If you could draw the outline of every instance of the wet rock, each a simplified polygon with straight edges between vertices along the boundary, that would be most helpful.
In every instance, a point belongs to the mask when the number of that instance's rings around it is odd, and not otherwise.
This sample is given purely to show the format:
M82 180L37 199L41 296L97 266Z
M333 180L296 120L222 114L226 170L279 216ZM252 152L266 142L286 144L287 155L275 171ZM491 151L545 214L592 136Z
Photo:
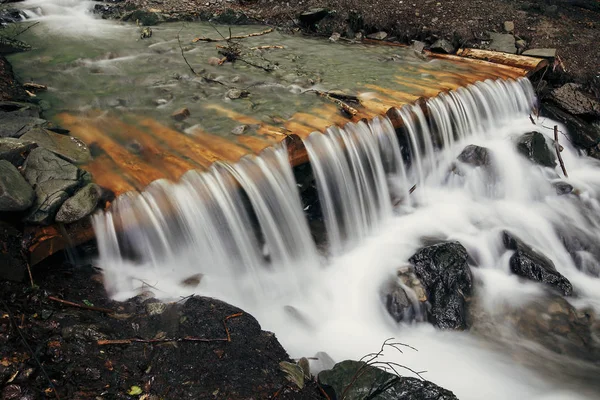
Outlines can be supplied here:
M553 105L544 102L542 109L542 115L553 119L564 124L568 131L566 132L569 138L574 145L579 148L588 151L588 155L594 156L599 159L596 148L600 143L600 129L581 118L570 114Z
M388 280L382 289L382 300L388 312L396 322L413 322L411 321L423 322L427 313L427 298L425 289L416 275L412 266L399 269L397 277Z
M221 59L220 59L216 57L210 57L208 60L208 64L213 66L217 66L221 64Z
M45 120L16 111L12 112L6 112L0 111L0 121L3 121L0 125L0 138L7 137L19 138L32 128L46 124Z
M81 219L91 214L96 209L100 199L102 196L102 189L97 185L93 183L90 183L79 190L70 198L64 202L57 213L55 218L56 222L67 223L71 223Z
M3 243L0 247L0 280L22 281L26 277L27 271L27 260L23 251L22 250L22 234L19 230L4 222L0 221L0 243Z
M371 398L381 400L453 400L457 399L453 393L430 382L414 378L397 376L381 369L369 365L361 361L346 360L336 364L333 369L320 372L318 376L318 381L332 399L360 400Z
M17 22L24 20L26 17L24 13L18 9L14 8L7 8L5 9L0 9L0 26Z
M552 48L534 48L536 49L531 49L527 50L522 53L523 55L528 56L544 58L555 58L556 56L556 49Z
M227 91L226 96L228 98L233 100L238 99L247 95L247 92L237 89L231 89Z
M182 108L182 109L175 111L170 117L177 121L182 121L186 119L190 116L190 112L189 109L185 108Z
M552 100L558 104L561 108L574 115L593 117L600 117L600 101L592 98L583 92L580 85L573 83L568 83L552 91Z
M421 41L413 41L412 46L412 47L418 54L422 53L426 46L426 43L425 43Z
M488 148L472 145L467 145L463 150L457 158L461 162L468 164L475 167L486 166L486 167L491 165L491 156Z
M503 25L504 32L508 33L512 33L514 32L515 26L513 21L505 21Z
M13 138L0 138L0 160L5 160L18 167L22 165L25 159L28 154L33 148L37 147L37 144L31 141Z
M438 53L443 53L450 54L454 53L455 49L454 45L452 43L445 39L438 39L438 40L434 42L431 46L431 50Z
M153 32L151 28L149 27L144 27L141 32L140 35L140 39L146 39L152 37Z
M425 288L431 307L428 314L430 322L441 329L467 329L466 310L466 300L472 293L472 274L467 263L468 257L466 249L459 242L446 242L422 248L408 260L414 266L416 275Z
M33 204L34 198L34 192L32 188L29 184L23 177L14 165L5 160L0 160L0 211L22 211L27 209Z
M547 146L545 136L538 132L533 131L522 135L517 141L517 150L524 156L534 163L547 167L552 168L556 167L556 154Z
M298 18L301 24L306 27L311 27L317 23L321 20L329 15L328 9L324 8L313 8L308 10L301 13Z
M515 43L515 39L513 35L509 34L497 33L493 32L489 32L491 42L488 49L492 50L515 54L517 49Z
M555 182L551 185L555 188L557 194L560 195L566 195L572 193L574 189L573 186L563 181L558 181L560 182Z
M513 273L524 278L534 281L542 283L558 291L566 296L570 296L573 291L571 283L557 271L552 261L526 244L514 235L505 231L503 234L503 242L506 249L515 251L509 261L510 268Z
M597 244L597 239L592 235L593 230L586 230L576 227L570 227L562 226L557 228L557 233L560 237L567 251L578 269L592 276L600 277L600 248Z
M88 146L82 141L76 137L59 134L43 128L38 127L30 130L20 138L34 142L39 146L44 148L54 153L68 161L75 164L81 164L89 162L92 158Z
M32 208L25 221L34 224L48 224L53 222L55 214L63 203L68 198L81 186L87 183L91 180L90 174L78 168L72 164L43 148L37 148L32 150L23 167L26 180L33 186L36 194L36 199Z
M368 39L377 40L382 40L386 39L388 35L386 32L382 31L374 33L373 33L366 36Z

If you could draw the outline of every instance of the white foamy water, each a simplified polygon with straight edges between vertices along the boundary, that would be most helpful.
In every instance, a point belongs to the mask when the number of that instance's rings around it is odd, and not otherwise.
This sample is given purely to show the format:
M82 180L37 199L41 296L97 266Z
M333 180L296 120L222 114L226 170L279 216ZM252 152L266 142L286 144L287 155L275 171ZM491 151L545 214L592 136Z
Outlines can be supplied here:
M529 81L488 81L427 101L428 119L422 109L411 106L397 111L405 126L397 138L387 118L309 136L306 142L315 175L334 256L318 256L306 225L284 148L271 150L259 157L249 157L232 166L218 166L206 173L190 173L180 184L158 183L141 195L119 200L110 212L96 216L95 223L107 287L113 297L124 299L151 286L157 296L166 299L193 293L216 297L241 307L256 317L265 329L273 331L292 357L312 356L323 350L336 360L357 359L376 350L390 336L419 350L400 353L386 351L385 358L425 372L423 377L453 391L460 399L598 399L599 388L592 378L597 370L580 361L563 359L521 338L502 322L491 327L493 341L472 333L440 331L427 324L397 325L387 313L378 296L382 284L421 247L423 238L458 240L468 249L476 282L475 291L481 306L493 315L508 305L518 307L541 297L545 289L539 284L518 279L509 272L510 253L503 248L501 233L507 229L550 259L573 285L576 305L600 309L600 280L588 272L597 272L598 263L591 253L579 252L583 273L565 247L560 235L580 235L598 241L600 180L598 161L579 155L561 134L562 156L577 194L558 196L552 184L561 179L562 171L533 165L515 150L515 137L535 129L549 136L554 122L540 119L535 127L528 117L535 100ZM491 173L456 162L457 156L469 143L489 148L493 169ZM197 273L204 274L200 286L191 288L180 285L182 279ZM407 188L416 182L416 190L410 195Z

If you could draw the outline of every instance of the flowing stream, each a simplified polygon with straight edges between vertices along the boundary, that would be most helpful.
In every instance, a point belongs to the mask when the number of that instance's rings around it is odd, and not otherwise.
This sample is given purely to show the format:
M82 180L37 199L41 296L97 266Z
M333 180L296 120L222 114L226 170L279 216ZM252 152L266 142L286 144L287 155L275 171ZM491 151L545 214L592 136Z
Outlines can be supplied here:
M519 337L503 320L493 322L484 333L441 331L428 324L396 324L387 313L380 299L381 286L428 240L457 240L467 248L475 281L477 302L490 315L500 315L506 307L519 307L544 296L542 285L516 278L509 270L510 251L503 249L501 232L508 229L554 262L558 271L571 281L576 295L568 300L574 305L600 311L600 284L598 262L592 253L569 254L560 236L582 236L597 242L600 236L600 178L598 161L580 155L561 134L562 156L576 194L558 195L553 184L562 181L562 170L536 166L516 151L515 138L534 129L543 132L551 149L554 122L540 118L533 127L529 116L537 101L529 80L485 81L428 100L425 107L407 106L395 111L404 124L403 134L398 136L386 116L310 135L305 141L315 179L327 234L327 251L319 251L312 238L285 147L268 149L260 155L244 157L236 164L218 163L205 172L189 171L180 182L156 181L142 193L120 197L108 212L96 215L94 220L107 289L116 299L124 299L150 288L157 296L167 299L194 293L219 298L252 313L266 330L272 330L292 357L312 356L324 351L335 360L356 359L377 350L385 339L392 337L419 350L401 353L386 352L385 358L424 372L423 377L453 391L460 399L599 399L598 367L556 355ZM88 40L93 42L106 31L128 29L115 23L94 20L81 9L68 7L71 3L53 3L53 7L67 7L82 23L68 28L89 33ZM470 143L489 149L494 172L456 162L456 157ZM58 26L61 18L74 19L66 13L57 12L63 16L47 17L47 30ZM201 273L200 286L190 287L181 282ZM42 12L30 11L36 18L53 10L44 6ZM24 3L35 10L33 0Z

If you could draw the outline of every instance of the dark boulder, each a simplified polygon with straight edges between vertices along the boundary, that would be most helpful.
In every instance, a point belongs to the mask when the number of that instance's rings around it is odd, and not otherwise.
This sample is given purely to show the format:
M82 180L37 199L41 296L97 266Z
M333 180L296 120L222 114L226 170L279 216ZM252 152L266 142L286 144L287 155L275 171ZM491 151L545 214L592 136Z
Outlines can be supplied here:
M25 16L21 10L14 8L7 8L3 9L0 9L0 26L17 22L24 20Z
M547 147L545 136L538 132L533 131L522 135L517 141L517 151L534 163L547 167L552 168L556 167L556 155Z
M503 234L503 242L506 249L515 251L511 257L509 263L511 271L515 274L524 278L542 283L558 291L566 296L570 296L573 292L573 288L570 282L557 271L552 261L543 255L537 252L515 236L505 231Z
M581 85L573 83L568 83L552 91L552 100L569 113L574 115L588 117L600 117L600 103L599 101L584 93Z
M22 281L26 277L27 271L27 260L24 252L22 249L22 236L21 232L10 225L1 221L0 222L0 253L0 280Z
M408 260L414 266L416 275L427 291L427 297L432 306L429 312L429 320L436 326L442 329L467 329L466 313L467 299L472 294L472 274L467 262L468 256L466 249L459 242L446 242L426 247L421 249Z
M22 211L28 208L33 204L34 198L34 192L32 188L22 176L15 166L5 160L0 160L0 211L8 212L9 211Z
M485 166L486 167L491 165L491 157L489 149L475 145L467 145L463 150L458 157L459 161L472 166L477 167Z
M570 194L574 191L574 187L568 183L563 181L553 182L552 185L558 195L563 195Z
M396 322L410 322L414 321L421 322L426 319L428 305L427 300L426 291L420 281L417 277L412 266L399 269L397 276L387 281L382 288L381 295L381 299L388 312Z
M458 398L452 392L438 386L431 382L415 378L398 376L360 361L347 360L336 364L333 369L320 372L318 376L318 381L331 399L360 400L368 399L387 400L453 400Z
M37 144L31 141L13 138L0 138L0 160L5 160L18 167L22 165L25 160L27 155L33 148L37 147Z

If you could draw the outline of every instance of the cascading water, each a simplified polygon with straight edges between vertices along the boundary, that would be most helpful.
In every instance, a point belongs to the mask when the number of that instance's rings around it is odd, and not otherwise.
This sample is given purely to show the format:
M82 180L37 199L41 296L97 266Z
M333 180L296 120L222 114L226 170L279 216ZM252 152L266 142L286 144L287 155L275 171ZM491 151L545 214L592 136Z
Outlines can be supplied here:
M558 196L553 184L560 180L556 170L533 165L515 150L514 137L534 129L547 132L551 122L541 120L533 127L529 115L536 100L529 80L486 81L428 100L424 106L410 106L396 111L402 121L396 133L388 118L377 118L368 125L359 123L310 135L305 142L316 181L333 255L327 260L318 257L304 218L284 148L268 151L258 157L248 157L233 165L218 165L203 173L191 172L178 184L159 182L144 193L118 200L111 210L94 218L106 283L113 296L124 298L150 285L157 296L166 298L191 292L218 297L248 310L269 330L273 330L292 357L310 356L324 350L336 360L360 357L377 349L386 338L395 337L420 351L386 355L389 359L426 372L425 378L454 391L460 399L597 399L598 387L588 385L598 368L575 360L556 360L540 347L531 354L523 341L504 321L491 326L491 335L476 336L467 332L439 331L427 324L397 325L387 314L377 295L383 283L421 247L425 237L460 241L470 253L478 303L490 314L495 315L507 306L519 306L543 296L542 286L518 279L508 271L509 254L501 245L501 232L508 229L552 260L560 272L571 281L578 296L571 302L600 311L600 280L589 273L598 271L598 261L590 251L579 251L574 259L566 249L562 237L571 235L597 242L600 234L600 178L597 161L579 155L565 140L562 156L577 194ZM494 176L456 161L456 156L470 143L489 149ZM188 275L204 274L199 286L191 289L180 284ZM528 369L507 356L511 351L529 362ZM413 182L418 185L411 195L408 190ZM305 290L288 290L296 285Z

